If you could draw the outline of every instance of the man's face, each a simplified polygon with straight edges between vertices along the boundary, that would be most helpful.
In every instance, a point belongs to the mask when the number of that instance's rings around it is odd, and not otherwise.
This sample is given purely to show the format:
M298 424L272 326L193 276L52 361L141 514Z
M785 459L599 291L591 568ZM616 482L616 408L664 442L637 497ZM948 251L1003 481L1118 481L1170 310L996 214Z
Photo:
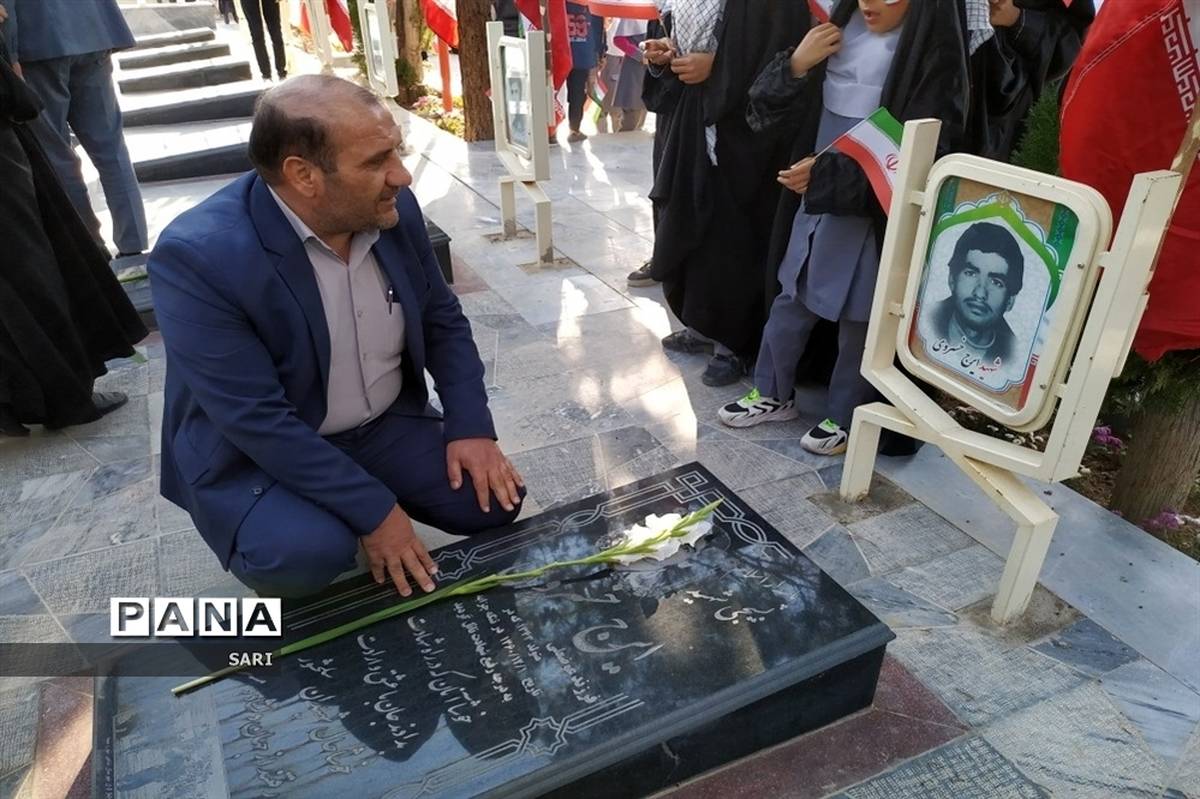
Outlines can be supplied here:
M949 281L958 320L961 325L980 331L988 330L997 323L1002 315L1012 308L1014 299L1009 292L1009 265L1000 254L970 249L966 254L964 266L956 275L952 274Z
M372 109L355 108L339 115L331 130L337 165L336 172L324 173L317 200L327 228L336 232L356 232L374 228L385 229L396 225L400 219L395 208L395 197L401 189L411 184L413 178L401 161L399 151L402 140L401 132L388 112L380 106Z

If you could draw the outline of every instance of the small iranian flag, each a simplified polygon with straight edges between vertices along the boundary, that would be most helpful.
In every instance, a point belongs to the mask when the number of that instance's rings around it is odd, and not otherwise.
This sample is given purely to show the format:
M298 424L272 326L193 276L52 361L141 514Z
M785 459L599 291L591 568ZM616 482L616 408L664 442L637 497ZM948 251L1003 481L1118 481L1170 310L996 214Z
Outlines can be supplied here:
M890 209L893 187L897 172L903 127L886 109L881 107L829 145L858 162L866 174L885 213Z

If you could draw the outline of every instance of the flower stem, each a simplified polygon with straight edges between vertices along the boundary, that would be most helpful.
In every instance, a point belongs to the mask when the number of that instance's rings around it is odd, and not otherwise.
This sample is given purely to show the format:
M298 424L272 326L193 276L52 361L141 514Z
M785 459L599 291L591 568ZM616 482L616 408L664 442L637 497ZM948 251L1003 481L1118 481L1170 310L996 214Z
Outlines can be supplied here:
M326 631L321 632L284 646L272 652L272 659L280 659L331 641L387 619L401 615L453 596L463 596L486 591L503 584L541 577L549 571L563 568L615 562L618 557L652 553L661 544L670 538L681 537L694 525L709 516L722 501L718 500L686 516L670 529L636 545L620 544L584 558L553 562L540 567L519 572L503 572L457 582L421 596L401 602ZM171 693L180 696L239 672L248 667L239 665L227 667L173 688Z

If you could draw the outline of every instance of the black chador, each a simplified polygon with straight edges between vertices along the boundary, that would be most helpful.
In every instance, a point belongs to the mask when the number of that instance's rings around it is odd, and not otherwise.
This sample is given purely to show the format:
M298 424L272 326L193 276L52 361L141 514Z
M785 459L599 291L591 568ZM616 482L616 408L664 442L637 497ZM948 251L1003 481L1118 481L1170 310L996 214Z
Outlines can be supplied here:
M0 408L2 420L65 426L98 418L92 391L94 378L105 373L105 360L134 355L131 345L146 336L145 328L108 265L108 255L98 247L77 214L28 125L39 124L40 102L13 71L0 39L0 240L4 243L0 261Z

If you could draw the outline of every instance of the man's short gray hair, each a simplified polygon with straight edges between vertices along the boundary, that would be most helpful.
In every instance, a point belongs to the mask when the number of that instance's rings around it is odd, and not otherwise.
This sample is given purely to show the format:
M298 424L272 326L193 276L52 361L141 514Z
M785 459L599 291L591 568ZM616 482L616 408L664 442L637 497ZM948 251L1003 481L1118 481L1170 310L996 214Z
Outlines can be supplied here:
M282 181L282 163L289 157L299 157L315 165L326 173L337 172L337 155L333 146L330 121L348 105L378 106L379 101L371 91L354 83L330 75L304 75L295 77L263 93L257 102L248 144L249 159L258 173L268 184L275 185Z

